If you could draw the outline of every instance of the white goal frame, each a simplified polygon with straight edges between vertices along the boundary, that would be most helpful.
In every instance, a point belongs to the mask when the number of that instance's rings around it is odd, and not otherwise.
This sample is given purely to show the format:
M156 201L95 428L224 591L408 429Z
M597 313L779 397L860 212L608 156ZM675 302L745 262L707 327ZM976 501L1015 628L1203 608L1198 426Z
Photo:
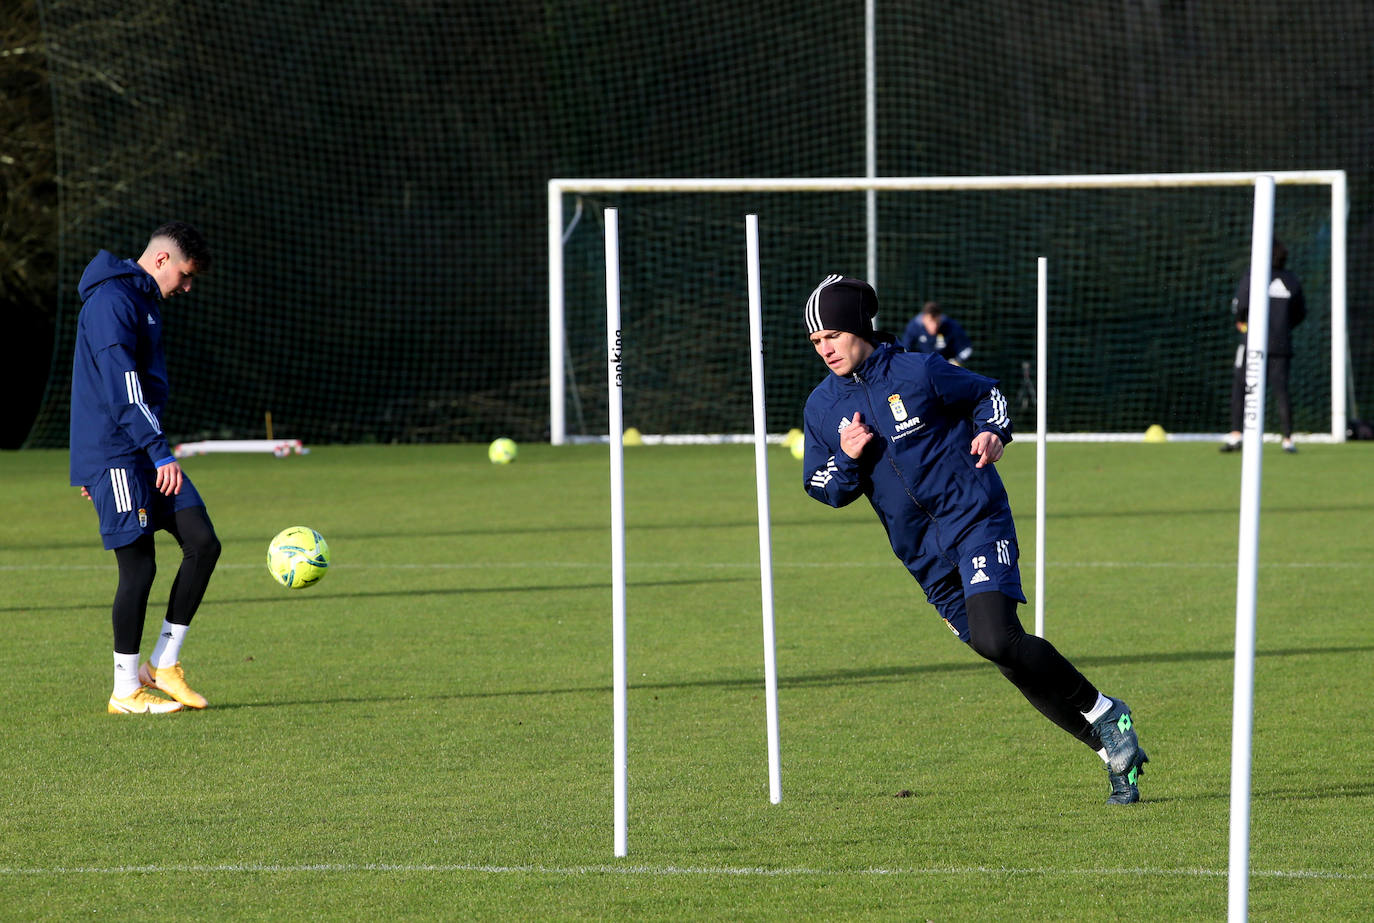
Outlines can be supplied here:
M1331 421L1330 442L1345 442L1347 421L1347 269L1347 178L1344 170L1192 173L847 178L589 179L551 179L548 183L549 378L550 444L563 446L568 440L566 429L566 402L563 197L568 194L788 192L1014 190L1116 188L1165 188L1254 185L1258 177L1271 176L1277 185L1328 185L1331 189ZM1050 434L1046 437L1087 441L1093 434ZM1098 434L1098 438L1115 441L1133 438L1122 434ZM743 442L752 437L743 435L723 438Z

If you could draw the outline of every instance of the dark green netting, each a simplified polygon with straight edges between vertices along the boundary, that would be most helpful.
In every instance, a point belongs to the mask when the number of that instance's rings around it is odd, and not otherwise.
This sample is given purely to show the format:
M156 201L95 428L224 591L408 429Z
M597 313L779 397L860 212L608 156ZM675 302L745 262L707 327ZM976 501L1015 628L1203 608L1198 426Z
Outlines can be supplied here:
M880 324L898 334L925 300L936 299L969 330L976 350L968 366L1000 379L1022 428L1034 426L1037 256L1049 259L1049 421L1055 431L1137 433L1156 422L1173 432L1221 432L1229 428L1230 366L1240 339L1230 322L1229 303L1248 262L1253 206L1251 187L1225 188L921 192L885 192L879 199ZM805 340L800 307L815 284L829 272L863 276L867 262L864 193L737 193L583 195L583 215L565 244L569 434L606 431L603 208L610 203L619 209L626 424L653 433L752 432L744 212L759 213L769 428L797 426L807 393L827 372ZM1299 242L1289 261L1302 272L1312 317L1299 329L1292 376L1295 424L1299 431L1331 431L1329 298L1330 190L1328 186L1280 186L1276 229L1281 239ZM569 193L566 213L575 214L577 200Z
M316 442L539 439L549 430L545 184L553 176L854 176L864 174L864 3L603 2L501 3L197 0L119 10L93 0L41 0L53 80L62 204L57 336L49 389L27 445L64 447L76 279L99 247L135 256L152 226L172 216L199 223L217 249L217 270L165 314L174 400L164 420L173 439L260 436L269 411L277 433ZM1350 331L1357 396L1374 406L1371 155L1374 151L1374 12L1361 0L1324 3L1302 12L1265 0L1207 3L994 2L966 5L877 2L879 172L882 176L1339 169L1350 172ZM1009 397L1024 396L1023 366L1032 359L1035 256L1052 259L1051 428L1062 431L1224 430L1233 338L1226 311L1248 252L1250 194L1236 189L1149 193L886 193L880 196L879 285L893 327L927 298L939 298L975 337L977 368L1002 378ZM750 429L742 216L761 214L770 416L776 430L798 421L805 393L824 371L800 335L799 304L825 272L864 273L863 193L825 195L588 197L569 243L570 431L605 432L605 383L600 208L621 207L627 348L626 420L647 432L744 432ZM1298 429L1330 429L1328 190L1279 187L1278 228L1310 293L1314 316L1298 335L1294 383Z

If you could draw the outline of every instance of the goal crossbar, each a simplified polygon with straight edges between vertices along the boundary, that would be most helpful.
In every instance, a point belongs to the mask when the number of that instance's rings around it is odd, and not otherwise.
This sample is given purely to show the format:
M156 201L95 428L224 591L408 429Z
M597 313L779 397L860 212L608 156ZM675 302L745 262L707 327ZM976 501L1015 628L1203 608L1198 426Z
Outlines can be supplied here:
M1043 190L1252 186L1259 177L1271 177L1276 185L1328 185L1331 189L1331 440L1343 443L1346 429L1346 363L1347 319L1346 258L1347 178L1344 170L1311 170L1307 171L1280 171L1001 176L755 178L557 178L548 181L548 239L550 443L562 446L567 440L565 406L566 402L563 197L569 194L657 193L742 193L884 191Z

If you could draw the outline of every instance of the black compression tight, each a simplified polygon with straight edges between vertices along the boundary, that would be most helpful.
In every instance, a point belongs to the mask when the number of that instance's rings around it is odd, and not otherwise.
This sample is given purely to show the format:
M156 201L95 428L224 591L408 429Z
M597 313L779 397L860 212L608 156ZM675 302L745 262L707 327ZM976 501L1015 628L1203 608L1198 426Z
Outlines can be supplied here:
M1101 743L1082 714L1096 704L1098 691L1049 641L1024 631L1016 611L1017 601L998 592L987 592L966 597L966 603L971 647L981 656L993 662L1035 708L1051 721L1094 750L1100 749Z
M1277 408L1280 433L1285 440L1292 436L1292 407L1289 383L1291 356L1271 356L1267 360L1266 382ZM1244 361L1244 348L1237 351L1237 364L1234 369L1231 403L1231 429L1235 432L1243 432L1247 371Z
M168 529L181 547L183 558L171 588L166 615L167 622L179 625L189 625L201 602L221 552L221 546L204 506L198 506L178 511L175 515L173 527Z
M112 610L114 641L114 652L124 654L135 654L139 652L148 598L156 571L154 544L152 535L144 535L132 543L114 550L118 568L119 579Z
M176 512L168 531L179 543L183 556L170 592L166 620L174 624L189 625L203 597L221 551L221 546L204 507L198 506ZM154 541L151 535L144 535L134 542L114 550L120 576L112 610L115 653L134 654L139 652L144 626L147 603L156 572Z

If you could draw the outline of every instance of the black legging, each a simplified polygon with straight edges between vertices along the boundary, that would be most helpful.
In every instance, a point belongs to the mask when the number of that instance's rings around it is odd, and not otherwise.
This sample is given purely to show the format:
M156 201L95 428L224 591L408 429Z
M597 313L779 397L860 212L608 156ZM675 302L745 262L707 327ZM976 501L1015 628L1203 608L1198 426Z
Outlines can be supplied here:
M1266 384L1275 401L1281 436L1286 440L1292 437L1292 416L1289 378L1291 355L1269 355L1266 368ZM1231 402L1231 427L1233 432L1243 431L1245 403L1246 373L1243 346L1237 353L1233 374L1233 384Z
M166 529L179 542L183 557L170 591L166 619L173 624L189 625L202 600L221 551L221 546L203 505L177 511ZM112 609L115 653L136 654L140 649L148 599L156 572L154 537L145 535L128 545L115 549L119 578Z
M984 592L967 597L966 604L971 647L981 656L993 662L1034 707L1054 723L1095 751L1101 749L1101 742L1081 713L1092 709L1097 700L1098 691L1049 641L1024 631L1016 611L1017 601L999 592Z

